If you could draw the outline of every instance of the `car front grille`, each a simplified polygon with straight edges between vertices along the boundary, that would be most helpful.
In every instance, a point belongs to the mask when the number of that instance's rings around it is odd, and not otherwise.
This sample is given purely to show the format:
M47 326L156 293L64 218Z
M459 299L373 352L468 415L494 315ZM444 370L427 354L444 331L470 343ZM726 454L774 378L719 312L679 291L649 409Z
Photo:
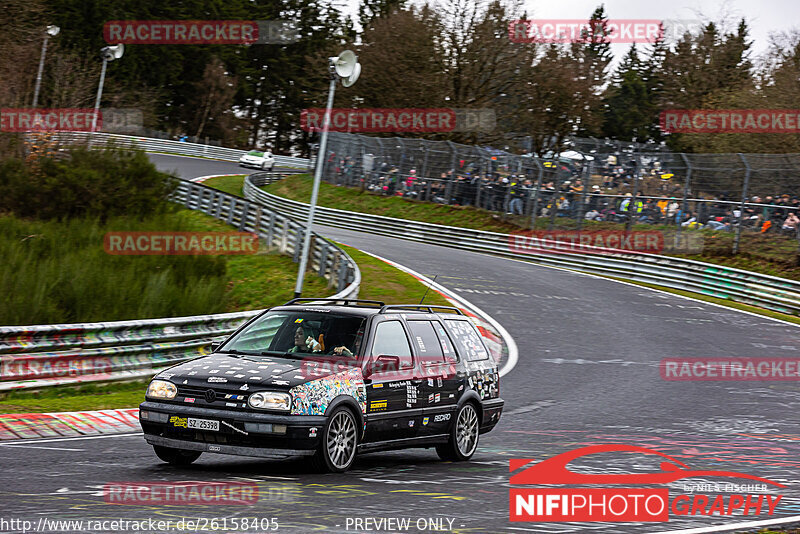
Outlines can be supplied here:
M214 406L223 406L227 403L246 403L247 399L247 395L239 391L221 390L216 388L197 386L189 386L183 385L178 387L178 396L194 398L194 404ZM206 397L209 391L213 391L215 399L210 402L207 400L210 396Z

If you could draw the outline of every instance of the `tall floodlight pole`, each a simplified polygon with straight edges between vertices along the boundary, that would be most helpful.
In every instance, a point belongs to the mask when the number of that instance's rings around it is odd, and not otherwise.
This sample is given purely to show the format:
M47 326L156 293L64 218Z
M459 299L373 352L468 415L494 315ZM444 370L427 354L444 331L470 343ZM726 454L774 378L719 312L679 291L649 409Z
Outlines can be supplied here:
M99 109L102 95L106 72L107 64L110 61L121 58L124 52L124 44L119 44L115 46L108 46L101 49L102 64L100 80L96 97L94 108L94 112L92 120L92 126L90 136L89 145L91 148L91 143L92 137L96 131L97 125L97 117L99 113Z
M329 57L329 63L330 81L328 97L321 136L320 146L317 154L314 179L307 222L294 295L295 299L301 297L305 272L307 268L313 222L315 214L319 188L324 164L326 159L327 141L336 84L341 78L343 87L349 87L357 81L361 71L361 65L357 62L357 57L352 51L346 50L337 57Z
M52 25L47 27L44 38L42 48L35 86L32 108L36 108L38 104L38 100L46 54L48 41L51 36L56 36L60 31L60 27Z

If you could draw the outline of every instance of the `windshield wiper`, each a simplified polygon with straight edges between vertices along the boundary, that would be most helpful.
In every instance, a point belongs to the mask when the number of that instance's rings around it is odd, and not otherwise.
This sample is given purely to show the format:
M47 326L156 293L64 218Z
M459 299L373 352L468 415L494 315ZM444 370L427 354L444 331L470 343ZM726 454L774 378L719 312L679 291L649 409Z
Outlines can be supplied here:
M299 359L303 357L301 355L306 353L293 352L283 351L262 351L257 355L266 356L276 356L284 358L295 359Z
M239 355L246 356L257 356L260 354L256 352L251 352L243 351L232 349L227 349L221 352L223 352L229 354Z

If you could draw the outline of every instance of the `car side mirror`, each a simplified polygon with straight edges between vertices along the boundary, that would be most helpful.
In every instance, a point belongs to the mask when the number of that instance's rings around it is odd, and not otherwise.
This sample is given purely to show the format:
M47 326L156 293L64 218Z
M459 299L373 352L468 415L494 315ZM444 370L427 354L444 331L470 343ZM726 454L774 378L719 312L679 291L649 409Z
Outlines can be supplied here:
M219 341L215 341L210 344L211 352L216 352L222 344L223 343Z
M368 362L363 373L368 377L376 373L381 373L389 371L395 371L399 369L400 361L400 356L380 355L373 361Z

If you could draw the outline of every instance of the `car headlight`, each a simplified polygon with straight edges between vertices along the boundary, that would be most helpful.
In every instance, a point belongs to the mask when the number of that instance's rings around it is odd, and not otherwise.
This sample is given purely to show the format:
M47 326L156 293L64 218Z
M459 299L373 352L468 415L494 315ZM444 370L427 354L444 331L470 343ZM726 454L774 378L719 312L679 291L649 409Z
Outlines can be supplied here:
M169 381L156 379L151 381L146 393L146 397L162 399L173 399L177 394L177 387Z
M251 407L259 409L281 410L286 411L290 410L291 406L291 398L289 394L276 392L257 392L249 395L248 403Z

